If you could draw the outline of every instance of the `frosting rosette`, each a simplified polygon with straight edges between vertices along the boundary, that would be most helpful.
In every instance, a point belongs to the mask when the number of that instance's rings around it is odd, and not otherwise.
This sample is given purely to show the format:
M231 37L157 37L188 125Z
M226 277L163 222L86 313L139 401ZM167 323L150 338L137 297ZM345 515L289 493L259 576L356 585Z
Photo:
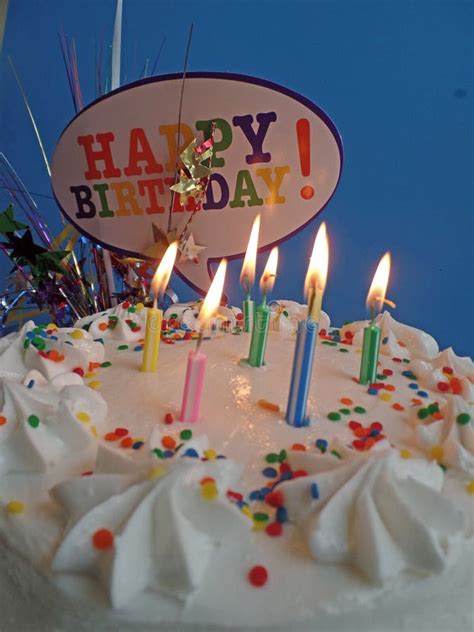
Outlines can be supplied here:
M145 337L146 317L147 311L141 303L135 305L125 302L103 312L82 318L75 323L76 327L88 331L94 340L101 339L108 339L128 341L137 341Z
M0 405L2 422L0 426L0 475L13 474L36 473L46 474L54 481L79 474L94 466L97 453L97 438L103 430L107 414L107 404L99 393L83 385L80 377L74 373L58 375L49 383L39 371L34 370L27 374L23 382L13 379L3 379L0 385Z
M429 360L435 357L439 351L438 345L434 338L425 332L414 327L399 322L394 319L388 311L385 311L376 317L375 322L381 329L381 337L380 352L385 355L402 358L417 358L425 360ZM352 339L353 344L362 348L363 341L364 329L367 325L369 321L356 321L345 325L341 329L341 335L342 339Z
M160 592L184 600L198 587L203 578L209 561L216 548L234 540L240 532L248 532L252 523L226 498L226 491L240 476L240 468L231 461L223 460L202 463L189 459L181 459L165 473L151 471L152 480L137 481L133 476L117 474L99 474L62 483L52 490L52 495L63 507L69 516L70 524L55 554L52 566L54 572L92 575L105 587L114 608L121 608L145 590Z
M177 321L183 328L192 330L196 329L196 325L200 309L202 304L202 300L198 300L192 302L172 304L164 313L164 319L168 321ZM217 312L216 316L208 321L210 326L218 329L227 328L232 329L238 325L242 325L243 321L243 316L242 312L238 307L228 306L219 306Z
M460 357L455 354L452 348L447 348L440 353L430 362L418 360L412 362L411 367L416 376L419 383L426 387L443 394L443 396L455 395L459 395L472 404L474 401L474 363L470 357Z
M308 318L308 305L289 300L278 299L269 301L270 313L270 329L274 331L281 331L291 333L296 333L298 326L298 321ZM323 330L327 333L330 326L330 317L323 311L321 311L319 326L319 331Z
M384 583L405 570L426 574L439 573L455 558L465 537L464 515L441 492L444 474L436 463L418 459L403 459L392 449L351 456L348 451L337 454L302 453L291 457L292 468L306 471L308 475L283 483L280 487L290 519L303 528L311 554L318 563L347 564L357 567L372 583Z
M474 476L474 407L470 405L460 396L453 395L440 405L436 403L424 407L412 408L410 416L410 421L414 428L418 445L426 454L428 458L434 459L446 466L461 470L470 476Z
M34 369L40 372L49 381L58 375L78 370L81 375L90 370L91 363L100 364L104 358L104 349L101 343L93 340L90 334L80 329L72 328L64 328L58 329L55 325L37 326L32 321L28 321L17 334L12 337L10 346L3 351L0 356L0 376L22 377L30 370Z

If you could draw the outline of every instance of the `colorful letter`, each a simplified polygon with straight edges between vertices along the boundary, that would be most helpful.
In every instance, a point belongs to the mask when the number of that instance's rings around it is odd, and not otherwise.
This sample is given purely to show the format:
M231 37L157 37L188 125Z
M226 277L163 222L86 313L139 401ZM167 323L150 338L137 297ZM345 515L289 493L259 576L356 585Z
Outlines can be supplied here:
M148 214L156 214L164 212L164 207L158 204L157 191L162 195L164 192L163 179L156 178L158 179L142 180L138 181L138 190L140 195L144 196L147 194L150 205L144 210Z
M157 163L143 128L132 128L130 132L129 159L128 166L123 169L126 176L135 176L142 175L142 167L139 166L138 162L146 162L145 171L146 174L155 174L163 172L162 164Z
M70 191L75 195L77 207L76 217L79 219L89 219L93 218L96 214L96 208L93 202L91 201L92 193L91 189L85 185L78 186L71 186ZM89 207L87 212L84 207Z
M118 208L116 210L116 216L125 216L133 214L136 215L143 215L143 209L138 204L135 195L135 189L133 183L128 181L121 181L110 185L112 190L114 191L116 195Z
M270 206L277 204L282 204L286 201L285 197L279 194L280 189L284 176L290 172L290 166L274 167L275 177L276 178L272 179L272 168L269 167L256 169L255 174L262 178L267 186L270 195L264 199L265 204Z
M99 217L114 217L114 212L109 208L106 193L110 186L106 183L102 183L100 184L95 184L92 188L97 192L98 192L101 205L101 209L99 212Z
M227 205L229 200L229 188L225 179L221 174L213 173L210 178L209 184L206 193L206 201L203 205L203 210L222 209ZM220 188L220 198L217 202L214 197L214 190L213 185L214 181Z
M224 158L218 157L217 152L223 151L231 145L233 136L231 127L225 119L217 118L218 119L196 121L195 127L198 131L202 131L206 139L210 136L212 122L215 122L216 126L216 130L220 130L221 134L221 139L218 141L214 140L214 151L212 161L212 167L221 167L225 166L225 162Z
M263 204L263 200L258 197L250 172L247 170L242 170L237 173L237 175L234 199L228 204L232 208L246 206L242 198L244 196L249 196L248 206L258 206Z
M252 125L254 117L250 114L241 116L233 116L233 122L234 126L240 126L243 132L250 144L252 149L252 154L246 155L246 160L247 164L254 164L260 162L271 162L271 153L263 153L263 143L269 127L270 123L277 120L277 116L275 112L269 112L267 113L260 113L256 115L256 119L259 125L257 132L254 132Z
M97 150L92 148L94 141L94 135L79 136L77 139L78 144L82 146L85 151L88 168L84 175L87 180L95 180L103 178L111 178L120 177L122 171L114 166L110 144L115 138L113 132L107 132L96 134L96 142L101 145L101 149ZM97 169L96 164L99 161L103 161L105 165L103 174Z
M178 134L178 124L159 126L159 134L166 136L168 148L169 160L165 166L166 171L174 172L176 167L177 157L183 150L186 146L190 144L194 138L193 132L189 126L181 122L180 130L180 134L183 138L183 141L177 138Z

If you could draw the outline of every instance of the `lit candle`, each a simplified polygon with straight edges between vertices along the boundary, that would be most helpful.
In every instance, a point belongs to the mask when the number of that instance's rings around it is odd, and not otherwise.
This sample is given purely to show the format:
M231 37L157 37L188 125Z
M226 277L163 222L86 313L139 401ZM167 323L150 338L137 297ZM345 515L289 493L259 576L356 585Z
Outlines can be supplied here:
M248 364L253 367L260 367L264 364L265 354L270 318L270 309L267 304L267 296L272 289L275 281L278 259L278 247L272 249L269 257L260 282L260 288L263 295L261 304L256 308L252 331L248 361Z
M222 259L205 299L201 307L198 318L198 324L199 334L196 349L189 352L182 404L179 419L186 423L192 423L199 420L202 394L207 361L207 357L200 349L203 337L204 329L208 320L214 316L220 304L226 272L227 261Z
M314 354L316 343L323 296L327 278L329 251L325 222L323 223L317 233L305 281L305 293L308 299L308 317L299 321L295 348L286 416L287 424L297 427L308 425L309 421L306 415L307 402L312 373Z
M257 215L253 223L251 232L244 260L240 277L240 282L246 294L246 298L243 303L244 325L244 332L251 332L253 324L255 309L255 304L251 297L251 287L254 283L259 231L260 225L260 215Z
M390 254L387 252L380 261L373 279L367 298L367 305L371 313L371 317L370 322L364 330L363 344L361 361L359 382L362 384L367 384L375 382L376 378L381 334L380 329L374 322L376 312L382 310L390 272Z
M178 244L174 242L168 246L164 255L157 268L151 284L154 296L153 301L153 306L147 310L147 315L145 336L141 369L144 372L156 372L158 365L158 357L161 334L161 328L163 316L162 310L157 308L158 302L158 298L164 294L169 281L176 257Z

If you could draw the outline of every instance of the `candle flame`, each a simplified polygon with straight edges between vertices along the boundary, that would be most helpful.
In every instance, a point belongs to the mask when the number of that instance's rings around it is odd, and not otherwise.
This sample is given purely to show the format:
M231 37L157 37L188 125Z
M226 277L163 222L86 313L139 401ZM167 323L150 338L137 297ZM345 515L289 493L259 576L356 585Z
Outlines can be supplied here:
M219 266L210 286L208 292L199 312L199 327L203 327L205 325L206 321L213 317L220 304L225 279L227 264L227 259L222 259L219 264Z
M158 266L151 283L151 286L155 296L156 297L164 293L168 284L177 254L178 242L176 241L169 245L165 253Z
M269 256L268 260L260 281L260 289L264 295L269 293L273 288L276 276L277 267L278 263L278 247L274 247L271 252Z
M379 263L367 296L367 306L374 314L376 310L381 312L385 298L390 271L391 261L390 253L388 251L381 259Z
M329 251L329 247L325 222L323 222L318 231L315 240L305 280L305 295L307 299L318 290L323 293L325 289L328 269Z
M260 213L255 218L253 223L245 256L240 277L240 283L247 293L249 293L251 285L253 285L255 278L255 272L260 222Z

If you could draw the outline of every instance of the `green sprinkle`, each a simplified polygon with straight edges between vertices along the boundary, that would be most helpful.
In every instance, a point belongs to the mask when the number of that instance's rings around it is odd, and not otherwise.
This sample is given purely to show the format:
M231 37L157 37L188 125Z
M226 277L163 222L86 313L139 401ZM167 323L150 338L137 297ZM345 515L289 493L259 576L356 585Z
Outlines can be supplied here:
M29 417L27 419L28 424L33 428L37 428L39 426L40 422L40 421L39 417L33 414L31 415L29 415Z
M192 431L189 429L185 429L180 432L180 439L186 441L192 438Z
M418 418L421 420L426 419L430 414L430 412L428 408L420 408L417 413Z
M329 420L334 421L339 421L341 418L341 416L339 412L329 412L327 416Z
M351 412L350 409L344 408L342 408L338 410L340 413L346 415L350 415Z
M443 472L446 472L447 470L447 466L441 463L438 463L439 467L441 468Z
M129 348L128 345L124 344L125 345L120 345L116 348L119 350L127 350Z
M366 409L360 406L356 406L353 410L355 410L353 411L360 414L364 414L366 413Z
M322 343L323 345L334 346L332 347L337 346L337 342L324 340Z
M136 308L135 306L131 306L128 308L128 312L130 313L134 313L136 312Z
M377 380L382 381L387 379L387 376L383 374L377 374L376 376Z
M334 456L339 459L341 459L342 458L340 453L338 451L334 450L333 451L332 449L331 454Z
M101 364L102 369L103 368L111 367L112 363L108 361L106 361Z
M30 345L30 341L29 339L25 339L23 345L24 349L27 349Z
M44 339L39 337L33 339L32 344L39 350L44 350L46 345L46 343Z
M157 448L153 450L153 452L158 458L162 459L164 458L164 454L162 450L158 448Z
M456 419L457 423L461 425L465 425L469 423L471 419L470 415L467 413L460 413L457 417Z
M428 406L428 411L430 415L432 415L437 412L439 412L439 406L437 403L433 403Z
M410 360L405 358L406 359L401 360L404 361L402 362L407 364L410 363Z
M280 458L279 454L274 453L270 453L265 456L265 461L269 463L275 463L279 461L280 459Z
M261 512L257 512L253 514L253 519L258 522L266 522L269 518L268 514Z
M35 326L37 327L34 327L32 331L33 331L34 334L38 334L37 335L42 333L42 328L39 326Z
M84 325L83 324L82 329L88 332L92 323L88 323Z
M169 317L170 320L176 320L178 317L179 316L175 313L172 313Z
M348 353L349 350L346 348L339 348L339 352Z
M284 462L287 458L287 454L286 450L282 449L279 454L279 461L280 463Z

